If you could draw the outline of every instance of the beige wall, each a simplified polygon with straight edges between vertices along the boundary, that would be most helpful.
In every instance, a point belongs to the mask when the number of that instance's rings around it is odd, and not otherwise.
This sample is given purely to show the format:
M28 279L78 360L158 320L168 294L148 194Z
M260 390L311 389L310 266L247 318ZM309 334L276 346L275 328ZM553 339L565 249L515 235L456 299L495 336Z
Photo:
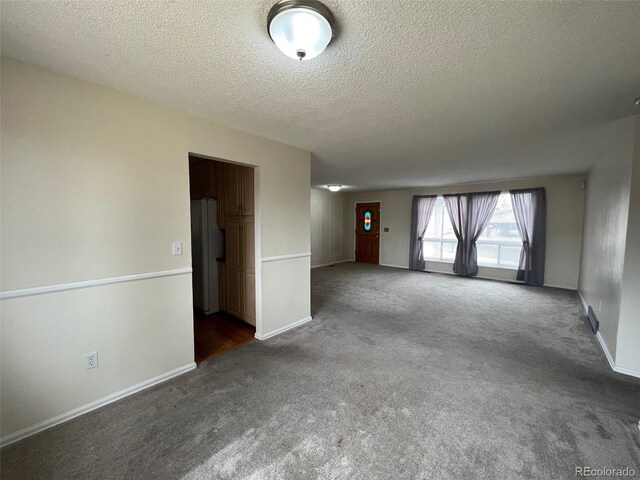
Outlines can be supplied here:
M381 201L381 228L388 227L390 232L381 231L381 241L380 264L408 268L411 212L412 195L425 194L440 195L446 193L454 193L534 187L545 187L547 200L547 239L545 269L545 285L576 289L578 280L584 197L582 182L586 179L585 175L573 175L571 176L557 176L514 181L413 189L393 190L351 194L348 199L352 206L356 201ZM479 267L479 277L515 280L515 270ZM452 264L436 262L427 262L426 269L432 271L452 272ZM352 245L354 241L354 217L351 213L348 242ZM353 260L353 251L349 257Z
M276 260L261 270L260 258L310 252L310 153L255 136L140 99L4 58L1 82L2 144L0 283L3 291L138 274L176 270L191 266L189 215L188 152L257 166L257 333L264 335L310 316L309 257ZM191 278L190 274L2 300L1 435L5 436L95 400L193 362ZM83 354L98 350L100 367L84 371ZM172 257L172 241L183 241L184 255Z
M600 332L609 351L615 361L624 266L624 262L631 181L631 168L633 153L634 120L629 118L610 123L604 127L601 142L601 157L589 172L585 210L583 245L579 286L579 290L586 303L592 306L600 322Z
M640 115L635 117L635 137L628 216L627 231L620 310L620 317L618 326L616 364L620 368L630 370L640 375Z
M311 268L347 260L345 240L348 206L347 196L342 193L329 191L324 189L311 188Z
M192 306L183 300L191 295L191 279L188 274L98 287L65 291L57 293L2 300L1 403L2 435L7 435L137 384L143 381L193 362L193 330L191 326ZM84 371L83 354L98 350L99 368Z

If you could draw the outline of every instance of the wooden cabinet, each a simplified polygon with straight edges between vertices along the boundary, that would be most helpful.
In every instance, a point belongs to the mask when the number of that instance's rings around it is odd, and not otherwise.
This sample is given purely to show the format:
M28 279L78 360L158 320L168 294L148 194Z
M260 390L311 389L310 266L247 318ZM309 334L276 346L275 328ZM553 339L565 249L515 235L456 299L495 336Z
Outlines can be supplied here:
M242 215L254 215L254 168L248 167L241 167L242 199Z
M225 297L224 304L223 310L253 325L256 323L255 316L256 307L255 292L255 242L254 199L254 169L233 164L219 162L216 188L218 196L218 219L224 224L225 236L225 259L224 278L220 278L221 284L224 280L224 293Z
M240 319L244 320L243 310L244 308L242 282L243 282L241 269L234 268L228 265L227 266L227 271L226 275L227 289L226 296L227 294L227 309L226 311Z
M219 221L223 224L226 217L254 215L254 169L250 167L244 167L233 164L218 162L213 162L216 164L215 173L215 191L219 209L218 216Z
M225 228L225 207L224 184L224 163L215 161L215 191L217 202L217 220L218 228L223 229Z
M243 260L242 264L244 269L249 273L255 273L255 224L253 216L242 217L242 225L243 235L242 242Z
M225 218L242 215L242 184L241 167L237 165L224 162L223 167L224 187L223 185L224 208L224 214Z
M255 274L244 273L243 280L244 302L244 320L248 323L254 326L256 325L255 312Z
M226 261L227 267L234 267L239 269L242 268L242 255L243 237L242 232L243 226L242 219L227 219L225 231L226 251Z
M226 247L226 290L227 300L226 305L227 309L226 311L239 318L244 320L244 305L243 278L243 228L242 217L231 219L227 218L226 223L225 235Z
M243 269L243 281L244 303L244 320L249 323L255 326L255 224L253 216L243 216Z
M220 311L227 311L227 292L226 269L226 264L223 262L218 262L218 269L219 307Z
M216 198L215 186L216 184L216 162L210 160L197 158L199 159L190 159L189 171L190 191L191 200L195 200L205 198Z

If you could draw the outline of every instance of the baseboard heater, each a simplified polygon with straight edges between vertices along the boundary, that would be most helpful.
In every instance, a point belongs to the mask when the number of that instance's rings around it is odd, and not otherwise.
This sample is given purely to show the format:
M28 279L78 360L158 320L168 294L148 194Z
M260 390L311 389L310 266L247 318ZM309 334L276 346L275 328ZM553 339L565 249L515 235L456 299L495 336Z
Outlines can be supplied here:
M599 326L599 322L596 316L594 311L591 306L588 306L587 318L594 334L598 332Z

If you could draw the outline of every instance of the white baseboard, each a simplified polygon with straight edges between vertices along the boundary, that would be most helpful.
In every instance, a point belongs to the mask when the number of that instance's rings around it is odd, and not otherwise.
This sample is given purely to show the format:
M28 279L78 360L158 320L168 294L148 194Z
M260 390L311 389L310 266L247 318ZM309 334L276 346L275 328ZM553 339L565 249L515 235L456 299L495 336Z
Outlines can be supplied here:
M196 363L191 363L178 368L149 379L130 387L64 413L34 425L5 436L0 439L0 446L3 447L62 423L131 395L180 375L196 368Z
M577 291L577 287L573 286L558 285L554 284L549 284L545 283L543 286L545 287L561 289L569 290L573 291Z
M390 264L382 264L382 263L378 265L382 266L396 268L403 269L407 270L409 268L406 266L401 266Z
M613 369L615 372L626 375L638 378L640 378L640 371L637 371L629 369L623 367L615 366Z
M630 369L623 367L617 366L602 336L600 331L598 331L595 336L612 370L618 373L639 378L640 378L640 372ZM584 310L585 316L588 312L588 304L584 298L581 292L578 290L577 292L581 301Z
M581 301L584 311L585 315L587 315L588 311L588 305L581 292L579 291L581 290L577 290L578 295Z
M615 362L600 332L601 331L598 331L595 336L598 341L603 352L612 370L616 371L616 367Z
M309 316L293 323L270 332L265 334L260 335L256 332L255 337L259 340L266 340L270 338L300 326L311 321L313 317Z
M261 260L262 263L266 263L276 261L286 260L307 257L311 257L311 252L303 252L305 253L290 254L282 255L267 257L263 257Z
M349 260L340 260L332 262L318 265L313 265L310 267L311 269L328 266L343 263L351 261Z
M498 277L494 277L485 275L478 275L468 278L474 278L505 282L509 283L524 284L524 282L521 282L514 279L507 279ZM575 291L577 289L574 287L560 285L547 284L542 285L546 287L564 289ZM455 275L455 273L451 271L450 272L444 271L432 270L426 271L424 272L431 273L435 273L449 275ZM382 264L381 262L380 266L404 269L408 269L408 266L402 266L390 264Z
M596 334L596 337L606 357L609 364L613 371L621 374L630 376L640 378L640 372L622 367L618 366L611 355L601 334L599 330Z

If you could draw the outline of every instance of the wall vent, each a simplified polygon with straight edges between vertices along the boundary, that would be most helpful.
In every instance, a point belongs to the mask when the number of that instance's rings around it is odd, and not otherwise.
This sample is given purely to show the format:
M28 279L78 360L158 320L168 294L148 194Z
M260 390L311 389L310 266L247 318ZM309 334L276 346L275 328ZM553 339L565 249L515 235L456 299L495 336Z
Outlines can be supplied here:
M591 306L590 307L589 305L588 310L587 318L594 334L598 331L599 327L599 322L596 316L594 311Z

